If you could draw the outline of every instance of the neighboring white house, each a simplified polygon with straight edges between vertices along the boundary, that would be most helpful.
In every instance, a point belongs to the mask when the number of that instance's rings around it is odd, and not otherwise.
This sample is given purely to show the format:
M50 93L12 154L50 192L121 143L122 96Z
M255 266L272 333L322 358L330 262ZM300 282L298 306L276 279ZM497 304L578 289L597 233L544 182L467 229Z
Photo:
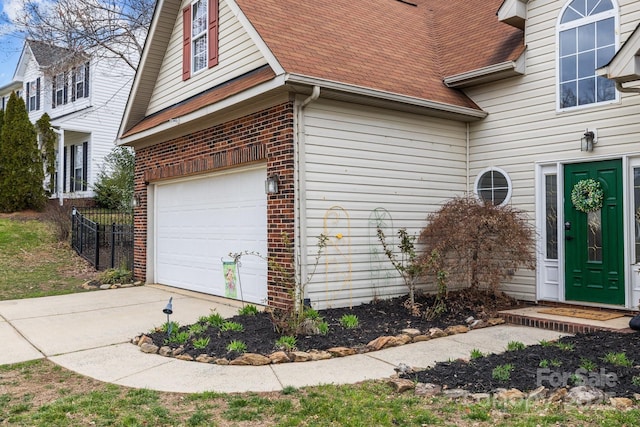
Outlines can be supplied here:
M121 126L120 142L136 148L136 245L134 274L148 281L284 307L291 299L277 274L258 258L243 257L240 272L243 293L238 294L222 263L230 252L257 251L291 267L303 282L314 269L319 234L330 238L311 281L302 291L314 307L344 306L407 292L400 279L385 259L375 233L378 226L393 234L402 226L415 233L425 225L425 217L449 198L471 192L496 204L509 204L528 213L539 234L537 272L520 271L503 288L518 299L635 308L640 301L640 97L634 90L616 88L615 78L627 85L638 79L640 2L629 0L488 0L483 2L422 0L409 2L394 0L303 2L288 0L160 0ZM604 192L603 208L587 213L576 210L570 196L577 183L593 178ZM277 190L264 194L264 182L278 183ZM293 244L293 255L287 251L283 232Z
M58 134L59 142L56 152L57 160L56 177L45 177L47 181L53 178L56 183L54 197L61 199L93 197L92 188L102 167L105 156L114 148L118 129L135 72L123 62L94 55L79 55L67 49L32 40L26 40L11 83L0 89L0 96L6 97L14 90L24 99L30 119L34 124L46 112L50 117L52 126Z

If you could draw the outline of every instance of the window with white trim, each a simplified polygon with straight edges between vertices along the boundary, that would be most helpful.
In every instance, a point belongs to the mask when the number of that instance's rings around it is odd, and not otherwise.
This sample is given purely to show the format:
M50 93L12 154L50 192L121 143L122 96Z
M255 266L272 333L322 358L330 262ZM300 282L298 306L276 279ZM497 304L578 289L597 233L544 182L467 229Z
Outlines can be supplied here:
M195 0L183 9L183 58L182 79L187 80L195 73L205 69L215 67L218 63L218 44L219 40L218 29L219 7L219 0Z
M67 103L67 73L60 73L53 76L52 95L52 108L63 105Z
M596 75L596 70L609 62L615 53L617 42L616 30L617 26L617 11L611 0L572 0L565 8L559 19L558 34L558 109L563 109L615 101L617 97L614 81Z
M207 0L198 0L192 4L192 23L191 27L192 41L192 72L194 73L207 67Z
M36 111L40 109L40 78L37 79L27 83L26 87L27 97L26 101L27 105L27 111Z
M474 191L477 197L485 202L489 202L495 205L503 206L509 202L512 191L511 180L506 172L496 167L491 167L480 172L476 178L474 186Z

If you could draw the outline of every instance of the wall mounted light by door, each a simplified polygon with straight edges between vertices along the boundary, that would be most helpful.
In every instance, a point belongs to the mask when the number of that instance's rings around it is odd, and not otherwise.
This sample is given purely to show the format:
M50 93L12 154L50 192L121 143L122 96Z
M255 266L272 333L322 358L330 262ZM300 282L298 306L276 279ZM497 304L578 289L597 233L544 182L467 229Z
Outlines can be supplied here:
M597 129L587 129L584 133L581 139L581 151L586 151L588 152L593 151L594 147L597 142Z
M277 173L269 176L267 178L265 182L265 190L266 194L277 194L279 189L279 176Z

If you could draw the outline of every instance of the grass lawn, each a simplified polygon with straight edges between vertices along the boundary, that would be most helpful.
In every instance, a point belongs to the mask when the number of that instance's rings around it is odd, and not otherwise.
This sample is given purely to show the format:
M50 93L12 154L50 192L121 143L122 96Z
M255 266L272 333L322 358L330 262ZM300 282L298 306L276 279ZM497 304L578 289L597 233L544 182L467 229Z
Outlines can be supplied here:
M418 397L411 392L396 394L384 383L371 381L354 385L338 386L330 385L300 389L288 388L281 392L267 393L222 394L213 392L192 394L163 393L144 389L131 389L104 383L70 372L45 359L21 364L0 366L0 425L29 426L257 426L429 426L640 426L640 408L622 412L609 406L576 407L571 405L527 402L504 403L492 400L479 402ZM95 273L66 246L56 243L51 229L44 223L36 220L20 221L0 218L0 300L76 292L85 278Z
M26 220L17 220L0 217L0 300L17 299L72 293L84 291L80 284L96 275L91 266L77 256L74 251L69 248L68 244L57 242L50 224L36 219Z

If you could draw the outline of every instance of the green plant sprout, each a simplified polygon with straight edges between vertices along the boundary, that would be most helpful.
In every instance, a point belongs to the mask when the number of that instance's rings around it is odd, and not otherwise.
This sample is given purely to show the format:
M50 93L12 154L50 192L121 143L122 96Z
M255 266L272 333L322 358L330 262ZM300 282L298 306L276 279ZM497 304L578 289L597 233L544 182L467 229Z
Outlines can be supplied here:
M202 349L206 348L209 344L210 342L210 338L208 337L202 337L204 338L199 338L193 341L193 347L197 349Z
M246 344L243 342L239 340L233 340L226 347L227 351L231 352L233 351L237 352L242 353L246 352L247 348Z
M479 359L480 358L484 357L484 354L478 349L474 349L476 348L472 349L470 356L471 360Z
M610 352L605 355L602 360L613 365L618 366L629 367L633 365L633 361L628 359L626 353L622 352L623 353L614 353Z
M244 326L241 324L237 322L229 321L225 321L222 325L220 329L222 331L229 331L240 332L244 331Z
M525 344L521 342L515 341L512 341L508 342L506 350L509 351L513 351L522 350L526 348Z
M492 378L498 381L505 382L509 380L511 376L511 372L514 370L514 366L511 364L505 364L503 365L499 365L495 367L492 371Z
M353 314L344 314L340 319L340 323L344 328L351 329L357 328L359 324L359 321L357 316Z
M257 307L252 304L250 304L243 307L238 311L239 315L244 315L248 316L257 315L259 311Z
M581 368L589 372L594 372L597 368L597 364L593 361L584 357L580 357L580 368Z
M297 342L297 340L295 336L281 336L276 342L275 344L278 349L287 351L291 351L295 350Z

